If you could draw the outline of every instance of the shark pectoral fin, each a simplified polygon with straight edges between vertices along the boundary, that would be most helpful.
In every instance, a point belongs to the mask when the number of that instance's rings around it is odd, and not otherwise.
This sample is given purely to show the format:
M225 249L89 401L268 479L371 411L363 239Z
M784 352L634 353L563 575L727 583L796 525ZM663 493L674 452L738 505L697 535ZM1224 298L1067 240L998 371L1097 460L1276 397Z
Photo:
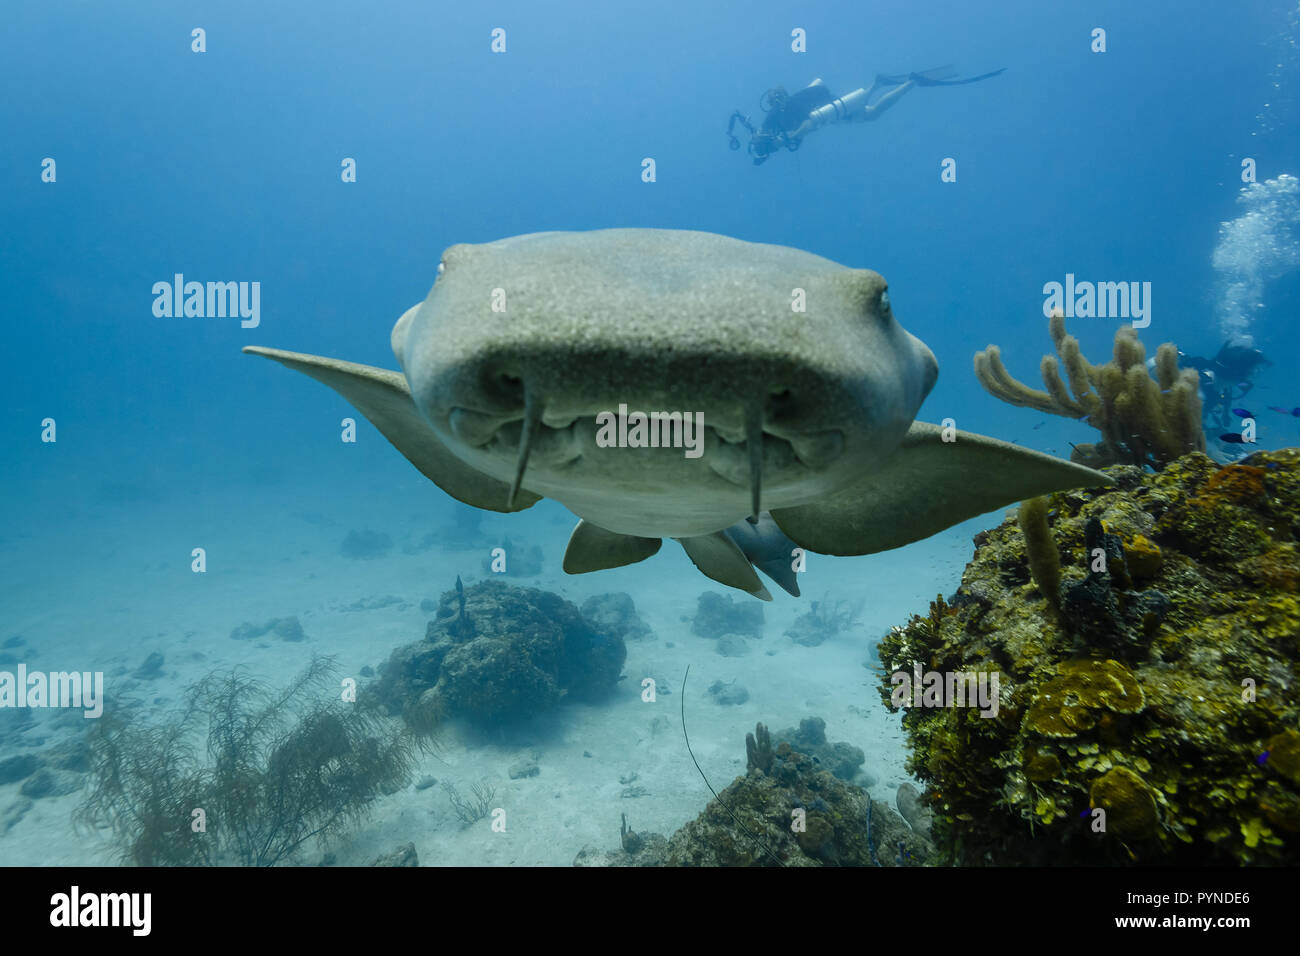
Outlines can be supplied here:
M563 570L570 574L579 574L629 565L643 560L657 553L662 543L662 539L627 535L609 531L581 519L570 536L563 560Z
M771 511L775 523L796 543L812 551L834 555L860 555L888 550L922 539L962 521L1027 498L1075 487L1095 487L1114 483L1105 473L988 437L967 432L956 432L955 441L944 443L940 426L915 421L899 448L883 464L848 487L809 504Z
M771 595L762 584L753 567L740 548L723 530L712 534L675 539L680 543L695 566L704 574L717 582L749 593L764 600L771 600Z
M414 405L404 376L394 371L307 354L246 345L244 352L270 358L326 384L341 395L370 421L399 452L421 472L449 495L471 506L492 511L521 510L541 500L539 496L522 490L515 496L513 509L506 509L510 486L472 468L453 455L435 434Z

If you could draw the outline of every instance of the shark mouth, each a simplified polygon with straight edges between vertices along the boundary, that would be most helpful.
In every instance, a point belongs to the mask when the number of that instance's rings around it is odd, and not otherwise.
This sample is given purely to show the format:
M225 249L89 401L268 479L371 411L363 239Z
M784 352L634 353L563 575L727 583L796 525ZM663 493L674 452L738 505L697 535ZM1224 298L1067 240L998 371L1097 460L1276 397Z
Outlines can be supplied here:
M724 430L706 423L699 439L709 470L731 483L750 489L752 517L758 517L764 471L786 474L798 467L820 472L842 456L845 443L842 429L777 433L765 426L761 409L748 408L743 429ZM584 455L585 436L597 433L596 415L547 420L540 404L528 396L522 417L505 418L456 406L447 417L448 429L465 445L502 457L513 457L516 466L506 507L512 507L531 460L555 469L570 466Z

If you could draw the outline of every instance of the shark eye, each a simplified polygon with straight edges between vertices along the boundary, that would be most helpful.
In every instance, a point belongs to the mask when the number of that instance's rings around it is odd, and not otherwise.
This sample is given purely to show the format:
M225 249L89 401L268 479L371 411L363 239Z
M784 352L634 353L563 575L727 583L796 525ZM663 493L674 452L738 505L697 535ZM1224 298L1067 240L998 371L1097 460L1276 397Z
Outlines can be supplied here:
M891 307L889 295L887 290L882 290L879 297L879 310L881 313L885 313L889 312Z
M440 276L444 273L445 269L445 263L442 261L440 261L437 268L436 275Z

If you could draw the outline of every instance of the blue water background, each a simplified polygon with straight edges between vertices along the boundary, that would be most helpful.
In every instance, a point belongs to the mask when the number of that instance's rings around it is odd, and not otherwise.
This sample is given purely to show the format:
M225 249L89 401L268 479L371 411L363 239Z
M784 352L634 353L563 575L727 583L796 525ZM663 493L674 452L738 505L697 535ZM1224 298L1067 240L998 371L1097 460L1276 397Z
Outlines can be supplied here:
M1042 284L1065 277L1152 282L1154 321L1142 338L1205 354L1220 344L1210 263L1220 221L1234 217L1242 156L1256 159L1261 179L1300 170L1288 4L980 2L879 3L446 4L22 4L6 10L0 108L0 268L8 361L0 379L4 525L27 529L22 547L38 548L42 529L125 488L143 534L154 497L190 502L196 527L155 528L161 546L187 553L197 529L239 525L232 503L278 503L327 494L345 512L378 493L417 493L434 510L448 503L362 422L364 455L340 447L337 422L353 411L321 387L238 351L245 344L271 345L394 367L387 338L394 319L428 292L443 247L539 230L639 226L699 229L799 247L886 275L898 319L936 351L942 374L921 415L1068 455L1067 441L1090 441L1087 427L1000 404L980 390L970 368L974 350L998 342L1012 371L1033 384L1047 341ZM952 64L969 74L1006 66L1005 75L970 87L914 90L876 124L820 131L759 169L725 143L726 118L735 107L757 117L760 93L821 78L839 93L875 75ZM235 319L154 318L151 286L179 271L192 279L261 281L261 327L243 330ZM1294 274L1271 285L1253 333L1276 363L1261 383L1260 402L1300 406L1295 374L1300 283ZM1116 321L1080 318L1069 327L1096 361L1108 354ZM1261 444L1296 444L1298 421L1262 418ZM58 421L58 446L38 442L44 417ZM942 158L958 159L958 183L940 183ZM43 157L58 160L57 185L39 181ZM490 30L506 28L508 53L490 53ZM1107 29L1108 52L1090 53L1090 30ZM208 52L191 53L189 30L206 28ZM358 183L340 182L342 158L357 159ZM808 53L790 52L793 27L807 30ZM642 158L656 159L657 182L641 182Z

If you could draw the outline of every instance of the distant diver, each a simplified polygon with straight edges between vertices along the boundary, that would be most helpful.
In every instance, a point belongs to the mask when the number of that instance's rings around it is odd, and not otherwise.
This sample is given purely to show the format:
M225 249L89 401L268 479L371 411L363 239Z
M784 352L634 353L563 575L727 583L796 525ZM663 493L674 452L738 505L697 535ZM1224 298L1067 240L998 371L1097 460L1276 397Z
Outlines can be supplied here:
M1225 342L1213 358L1190 356L1180 353L1179 361L1182 366L1197 370L1200 381L1204 421L1214 430L1226 429L1230 420L1238 410L1232 407L1254 389L1252 378L1259 369L1272 364L1259 349Z
M742 143L734 133L737 122L751 134L748 149L755 165L761 165L773 154L783 148L792 152L798 150L807 134L827 124L838 122L863 122L877 119L914 86L949 86L969 84L1000 75L1006 68L963 79L954 79L954 71L947 67L900 75L877 75L870 89L859 88L837 99L819 78L791 96L781 87L770 89L760 98L760 107L767 114L760 128L756 128L749 118L737 110L733 112L728 125L729 147L737 151Z

